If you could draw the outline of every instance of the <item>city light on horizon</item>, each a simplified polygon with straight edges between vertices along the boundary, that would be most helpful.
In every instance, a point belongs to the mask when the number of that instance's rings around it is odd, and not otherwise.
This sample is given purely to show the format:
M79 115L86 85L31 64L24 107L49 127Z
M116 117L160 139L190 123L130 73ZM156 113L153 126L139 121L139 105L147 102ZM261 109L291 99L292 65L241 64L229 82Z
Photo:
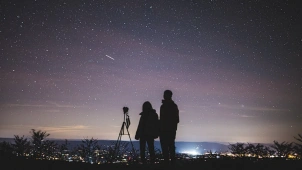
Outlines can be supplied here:
M192 155L201 155L201 153L200 153L195 150L187 150L180 152L180 153Z

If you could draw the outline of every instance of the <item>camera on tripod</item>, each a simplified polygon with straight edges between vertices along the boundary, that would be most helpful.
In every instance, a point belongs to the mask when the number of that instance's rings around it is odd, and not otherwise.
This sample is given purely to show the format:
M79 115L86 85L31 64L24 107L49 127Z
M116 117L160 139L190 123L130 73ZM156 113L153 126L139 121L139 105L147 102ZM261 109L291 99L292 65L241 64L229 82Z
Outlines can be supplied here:
M128 112L129 108L127 107L123 107L123 110L124 114Z
M128 114L129 108L127 107L123 107L124 117L124 118L121 129L120 130L120 131L117 142L116 142L114 151L115 151L114 153L115 157L120 154L120 150L119 148L121 143L121 139L122 135L128 135L130 140L130 142L132 146L132 153L131 153L133 157L136 157L136 155L133 143L132 143L129 131L128 129L130 125L131 124L129 115ZM128 133L125 133L125 129L126 131Z

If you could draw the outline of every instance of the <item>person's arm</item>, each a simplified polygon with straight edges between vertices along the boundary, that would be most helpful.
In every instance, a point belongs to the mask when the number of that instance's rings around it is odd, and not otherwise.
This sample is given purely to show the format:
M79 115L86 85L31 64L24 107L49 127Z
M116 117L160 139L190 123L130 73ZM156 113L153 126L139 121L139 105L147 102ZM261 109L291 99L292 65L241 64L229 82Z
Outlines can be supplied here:
M162 117L163 107L161 106L160 108L159 119L163 118Z
M176 118L178 124L179 122L179 110L177 104L176 107L177 119Z
M160 107L160 112L159 116L160 124L159 124L161 128L162 126L163 122L162 124L163 120L162 122L163 116L163 106Z

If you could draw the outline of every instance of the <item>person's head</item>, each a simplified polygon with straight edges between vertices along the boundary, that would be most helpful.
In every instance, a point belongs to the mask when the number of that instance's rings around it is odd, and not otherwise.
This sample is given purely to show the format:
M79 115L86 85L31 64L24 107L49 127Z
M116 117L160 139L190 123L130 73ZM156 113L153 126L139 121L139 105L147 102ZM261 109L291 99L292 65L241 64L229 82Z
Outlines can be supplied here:
M165 100L173 99L172 98L172 94L173 94L171 90L165 90L164 92L164 96L163 96Z
M153 109L151 103L148 101L147 101L143 103L142 110L143 112L152 110Z

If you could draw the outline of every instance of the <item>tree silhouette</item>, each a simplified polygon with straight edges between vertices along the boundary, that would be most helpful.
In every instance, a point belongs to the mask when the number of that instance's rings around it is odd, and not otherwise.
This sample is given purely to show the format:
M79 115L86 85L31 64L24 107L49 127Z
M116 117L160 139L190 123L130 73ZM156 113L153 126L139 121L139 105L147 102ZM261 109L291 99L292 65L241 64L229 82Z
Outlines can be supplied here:
M43 152L47 160L48 159L54 159L52 158L57 157L56 152L58 144L54 141L46 140L45 141L43 145Z
M274 141L274 145L272 145L272 148L274 148L278 157L280 157L287 158L289 154L293 151L293 146L292 148L293 143L284 142L280 143L276 141Z
M217 152L213 153L212 150L210 150L206 152L208 154L208 158L215 158L215 154L217 154Z
M264 147L264 148L266 155L265 157L269 157L274 155L275 154L275 150L267 146Z
M231 153L235 155L237 157L244 157L247 151L246 150L244 146L244 143L237 143L233 144L230 144L228 148L230 149Z
M17 156L26 156L26 154L29 154L30 148L30 141L26 140L28 139L24 137L24 135L21 137L17 136L19 135L14 135L14 144L12 144L12 145Z
M248 143L246 147L245 146L246 152L246 153L252 156L253 157L257 156L256 155L256 149L254 145L249 143Z
M31 140L33 147L33 157L36 158L40 158L44 157L44 153L43 152L45 149L44 143L47 136L48 137L51 134L48 134L45 130L44 132L40 130L36 131L35 129L31 129L30 134L31 132L31 138L32 142Z
M119 145L119 147L113 149L114 153L113 160L116 160L121 161L121 158L123 158L123 155L128 155L128 153L132 156L128 157L131 158L131 161L135 161L137 158L136 159L136 154L139 152L137 151L136 150L134 154L131 148L130 150L129 144L131 143L127 141L121 141Z
M110 142L112 143L108 146L107 147L106 151L104 151L104 157L107 162L108 163L112 163L114 161L115 157L115 151L116 153L115 148L115 144L114 142Z
M92 137L91 139L87 139L87 138L82 140L82 142L78 147L78 149L82 158L83 158L85 162L87 162L91 163L96 161L97 157L96 153L95 155L95 150L99 150L100 148L99 144L98 146L98 141Z
M298 155L300 158L301 160L302 156L302 135L300 134L298 134L298 137L294 137L298 142L299 143L295 142L294 150Z
M70 144L66 138L64 141L64 143L62 143L62 144L58 146L59 150L59 151L61 154L60 159L63 160L67 160L70 153L71 153L70 150Z
M267 148L263 145L259 143L255 145L253 144L248 143L248 144L245 149L246 149L247 153L251 155L253 157L260 158L267 157L269 155L268 152Z

